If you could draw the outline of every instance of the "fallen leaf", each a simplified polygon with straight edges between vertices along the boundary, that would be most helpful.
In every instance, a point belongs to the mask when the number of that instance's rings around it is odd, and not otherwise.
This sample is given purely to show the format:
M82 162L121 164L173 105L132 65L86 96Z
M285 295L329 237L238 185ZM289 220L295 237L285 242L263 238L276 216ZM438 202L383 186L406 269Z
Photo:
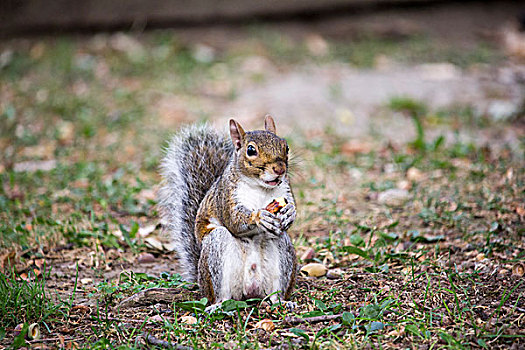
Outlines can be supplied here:
M152 189L144 189L140 191L137 196L139 199L148 200L155 200L156 196L155 191Z
M316 277L320 277L325 275L326 274L328 269L325 265L317 263L311 263L302 267L300 271L308 276Z
M89 284L93 282L93 279L89 278L83 278L81 279L80 280L81 284L85 284L83 285Z
M342 145L341 147L341 151L343 154L350 155L362 153L368 153L371 151L372 147L368 144L358 140L350 140Z
M81 313L85 314L90 312L91 310L88 306L84 305L74 305L71 309L72 312Z
M30 161L22 162L14 164L13 170L16 172L26 172L45 171L49 171L55 168L57 163L56 160L47 160L43 161Z
M315 256L315 250L313 248L309 248L302 254L301 259L303 261L312 260Z
M481 261L485 259L485 255L484 253L480 253L476 255L475 260L477 261Z
M151 236L152 237L146 237L145 239L145 243L150 246L160 251L164 250L164 247L161 241L155 237Z
M411 182L410 182L406 180L401 180L397 182L396 187L399 189L408 191L409 190L413 187L412 186Z
M416 181L416 182L421 180L424 178L424 174L418 169L414 167L411 167L407 172L407 179L411 181Z
M321 36L317 34L312 34L306 37L306 46L309 52L314 56L324 56L328 54L329 50L329 46L326 40Z
M402 189L390 189L379 193L379 194L377 199L379 203L388 205L389 206L398 206L403 204L410 198L409 191Z
M272 320L268 319L263 319L256 323L255 328L263 329L268 332L272 332L276 327Z
M181 317L181 323L188 324L192 325L197 323L197 319L193 316L190 315L186 315Z
M0 270L4 270L9 267L13 266L15 262L16 253L14 250L10 250L0 256Z
M524 275L525 271L525 265L521 263L516 263L512 268L512 275L514 276L521 277Z
M157 225L147 225L149 226L141 227L139 228L138 232L139 236L144 237L148 236L151 233L155 230L156 226Z
M159 322L159 323L164 321L163 317L160 315L155 315L148 320L151 322Z
M332 253L327 249L321 249L318 253L319 255L323 257L323 262L322 260L323 265L327 266L333 264L335 260L335 259Z

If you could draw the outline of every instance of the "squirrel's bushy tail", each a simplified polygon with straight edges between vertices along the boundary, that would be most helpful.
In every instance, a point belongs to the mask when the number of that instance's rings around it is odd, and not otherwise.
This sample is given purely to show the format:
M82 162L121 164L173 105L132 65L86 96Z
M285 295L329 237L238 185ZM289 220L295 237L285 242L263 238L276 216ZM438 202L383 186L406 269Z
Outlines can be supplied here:
M161 174L163 178L163 183L159 193L159 199L158 203L164 227L169 233L172 239L179 258L182 276L189 281L195 281L197 277L197 268L201 248L195 237L194 231L195 219L199 206L205 195L215 181L223 172L228 163L233 151L231 140L224 135L218 133L205 124L185 127L172 139L167 148L165 156L161 163Z

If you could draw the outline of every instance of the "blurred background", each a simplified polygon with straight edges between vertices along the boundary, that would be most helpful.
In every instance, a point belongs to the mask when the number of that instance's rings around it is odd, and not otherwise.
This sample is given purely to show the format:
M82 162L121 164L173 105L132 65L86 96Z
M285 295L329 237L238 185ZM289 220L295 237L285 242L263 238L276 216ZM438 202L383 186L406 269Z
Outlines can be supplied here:
M353 137L381 137L401 141L412 139L415 131L409 118L384 111L394 97L408 98L419 101L438 114L454 114L478 122L507 120L521 114L523 102L523 59L525 55L523 25L525 10L520 1L422 1L354 0L255 2L233 1L78 1L8 0L2 2L0 14L0 52L1 106L7 123L4 132L18 139L3 151L3 159L9 166L20 152L16 147L34 143L40 134L56 133L59 139L45 149L51 152L81 137L96 138L104 133L112 134L125 123L145 121L144 129L160 126L154 133L174 130L180 123L204 119L216 120L221 126L230 115L251 123L268 112L275 115L287 132L298 125L312 129L330 127ZM516 133L504 132L504 140L516 139ZM89 143L94 147L114 142L101 140ZM477 131L470 138L479 139ZM467 129L461 135L469 138Z

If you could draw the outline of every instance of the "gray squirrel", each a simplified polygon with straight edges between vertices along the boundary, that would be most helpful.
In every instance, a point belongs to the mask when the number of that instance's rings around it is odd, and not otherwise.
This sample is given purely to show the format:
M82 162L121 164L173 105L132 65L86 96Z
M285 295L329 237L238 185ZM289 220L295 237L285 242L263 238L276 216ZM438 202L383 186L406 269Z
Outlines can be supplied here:
M179 258L182 275L185 280L197 283L209 301L215 305L229 299L238 300L269 297L273 303L289 298L294 287L297 270L297 260L294 248L287 231L296 218L295 202L288 178L288 146L286 140L277 136L275 122L271 116L265 116L265 129L245 132L239 123L232 119L229 124L231 140L206 125L195 125L184 128L171 140L161 163L162 186L159 192L159 207L162 219L172 239ZM278 211L267 209L278 198L284 201Z

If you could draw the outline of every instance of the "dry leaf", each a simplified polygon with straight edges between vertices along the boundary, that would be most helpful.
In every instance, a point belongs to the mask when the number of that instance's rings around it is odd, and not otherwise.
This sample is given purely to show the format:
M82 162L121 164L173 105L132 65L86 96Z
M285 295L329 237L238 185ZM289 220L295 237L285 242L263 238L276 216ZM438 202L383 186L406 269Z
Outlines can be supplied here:
M302 261L311 260L315 257L315 250L313 248L309 248L302 254L301 259Z
M188 324L192 325L197 323L197 319L193 316L189 315L185 316L182 316L181 319L181 323Z
M397 206L401 205L407 201L411 197L407 190L393 188L379 193L379 194L377 199L379 203L388 205L389 206Z
M525 272L525 268L524 264L521 263L517 263L513 266L512 271L512 275L514 276L521 277L523 276Z
M335 259L332 253L327 249L321 249L318 253L318 255L323 257L323 259L322 263L326 266L330 265L334 263Z
M81 279L80 280L81 284L85 285L88 284L92 283L93 281L93 279L89 278L83 278Z
M72 313L73 312L81 313L85 314L90 312L90 308L88 306L84 305L76 305L71 308Z
M5 268L13 266L15 261L16 253L14 250L10 250L12 251L8 251L0 256L0 270L4 270Z
M408 181L406 180L402 180L397 182L396 187L399 189L408 191L409 190L412 188L412 184Z
M414 167L411 167L407 172L407 179L411 181L416 181L416 182L421 180L424 178L424 174L418 169Z
M164 321L163 317L160 315L155 315L149 319L149 322L159 322L159 323Z
M353 139L345 143L341 146L341 151L343 154L350 155L362 153L369 153L372 149L372 147L368 144L358 140Z
M148 236L151 233L155 230L156 226L157 225L147 225L149 226L141 227L139 228L138 232L139 236L144 237Z
M260 321L255 325L255 328L263 329L268 332L272 332L276 327L272 320L268 319L264 319Z
M480 253L476 255L475 260L479 262L485 259L485 255L484 253Z
M321 36L317 34L312 34L307 36L306 41L306 46L309 52L314 56L324 56L328 54L329 50L329 46L326 40Z
M311 263L302 267L300 271L308 276L316 277L320 277L325 275L328 269L325 265L317 263Z
M57 163L56 160L46 160L42 161L27 161L14 164L13 170L16 172L34 172L39 170L42 171L49 171L55 168Z
M164 250L164 247L162 243L159 239L153 236L148 236L150 237L146 237L145 240L146 245L147 245L160 251Z

